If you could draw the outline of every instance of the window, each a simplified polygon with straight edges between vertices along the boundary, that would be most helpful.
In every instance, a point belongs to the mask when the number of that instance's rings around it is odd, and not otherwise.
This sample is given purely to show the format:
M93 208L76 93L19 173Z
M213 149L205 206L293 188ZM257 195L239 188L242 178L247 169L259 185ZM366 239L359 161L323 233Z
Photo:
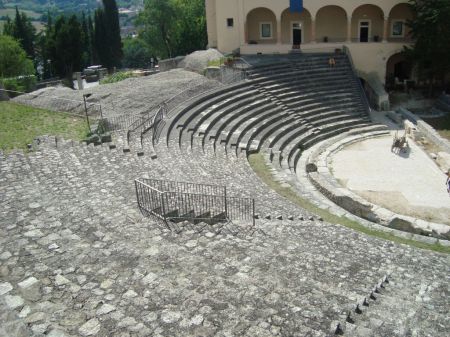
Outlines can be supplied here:
M391 37L404 37L405 35L405 21L403 20L393 20L391 24Z
M271 39L272 37L272 23L270 22L261 22L260 25L260 38L263 39Z
M234 25L234 19L232 18L227 18L227 27L233 27Z

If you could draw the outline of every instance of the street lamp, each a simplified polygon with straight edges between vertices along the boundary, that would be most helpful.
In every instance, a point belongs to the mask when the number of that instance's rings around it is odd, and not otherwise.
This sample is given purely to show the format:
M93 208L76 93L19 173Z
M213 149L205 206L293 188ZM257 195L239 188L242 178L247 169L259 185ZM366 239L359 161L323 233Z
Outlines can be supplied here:
M91 131L91 129L88 115L86 99L90 97L92 94L90 93L88 94L83 94L84 105L86 118L89 131Z

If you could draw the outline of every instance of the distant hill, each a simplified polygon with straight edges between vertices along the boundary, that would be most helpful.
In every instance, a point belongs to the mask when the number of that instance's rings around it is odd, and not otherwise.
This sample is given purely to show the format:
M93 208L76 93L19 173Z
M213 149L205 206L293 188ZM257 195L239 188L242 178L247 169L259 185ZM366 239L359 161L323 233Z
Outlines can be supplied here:
M65 12L78 12L82 10L88 11L89 10L93 10L101 4L101 0L0 0L0 8L13 8L17 5L22 10L28 10L40 13L44 13L48 11ZM119 7L127 8L134 7L141 7L144 0L116 0Z

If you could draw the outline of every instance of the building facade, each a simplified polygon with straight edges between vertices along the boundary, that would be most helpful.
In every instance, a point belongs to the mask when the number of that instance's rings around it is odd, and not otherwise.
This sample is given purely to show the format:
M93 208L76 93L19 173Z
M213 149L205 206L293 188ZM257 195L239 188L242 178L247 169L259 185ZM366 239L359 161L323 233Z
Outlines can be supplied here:
M215 47L226 54L239 49L241 54L261 54L287 53L293 49L299 48L305 52L332 50L345 45L350 50L356 67L362 78L377 77L383 84L388 77L408 77L407 71L402 59L399 55L405 45L411 44L410 31L406 23L414 15L411 7L406 0L304 0L302 13L290 13L290 0L206 0L206 9L209 47Z

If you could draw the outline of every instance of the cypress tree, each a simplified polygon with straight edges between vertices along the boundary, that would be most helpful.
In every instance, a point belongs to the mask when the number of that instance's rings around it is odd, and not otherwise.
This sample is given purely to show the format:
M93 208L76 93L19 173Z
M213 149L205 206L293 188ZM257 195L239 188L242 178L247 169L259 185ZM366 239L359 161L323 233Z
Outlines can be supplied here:
M99 60L104 66L111 70L114 67L120 67L123 56L121 36L120 35L120 25L117 5L115 0L103 0L103 9L96 10L95 21L95 45Z
M98 63L98 57L95 49L94 40L95 40L94 35L94 25L90 14L89 13L88 19L88 23L89 41L90 45L89 47L91 52L90 55L91 58L90 61L91 64L95 64Z
M99 58L96 60L104 66L109 67L110 63L108 59L107 40L106 34L107 28L105 25L104 13L103 9L99 9L95 11L94 20L95 27L94 34L95 55Z

